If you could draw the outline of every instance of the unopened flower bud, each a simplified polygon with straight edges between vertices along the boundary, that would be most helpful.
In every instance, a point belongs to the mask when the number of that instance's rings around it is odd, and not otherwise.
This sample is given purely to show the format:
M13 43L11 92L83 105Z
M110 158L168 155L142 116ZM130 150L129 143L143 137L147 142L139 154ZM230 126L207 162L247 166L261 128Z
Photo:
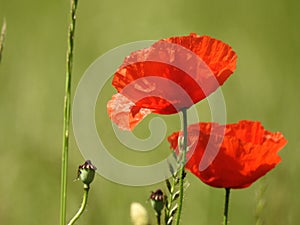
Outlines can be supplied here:
M97 168L92 164L90 160L86 160L84 164L79 166L78 171L78 177L84 184L89 185L93 180L95 175L95 171Z
M162 210L164 207L164 195L163 193L159 188L156 192L152 192L150 196L150 201L153 208L158 215L160 215Z

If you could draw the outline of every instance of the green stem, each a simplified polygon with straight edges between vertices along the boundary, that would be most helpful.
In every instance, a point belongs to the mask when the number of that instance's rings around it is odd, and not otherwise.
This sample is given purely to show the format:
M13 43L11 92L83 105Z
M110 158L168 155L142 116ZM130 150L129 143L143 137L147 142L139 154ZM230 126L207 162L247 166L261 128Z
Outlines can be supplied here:
M77 221L84 211L87 204L89 189L90 189L89 185L86 185L85 183L84 188L84 192L83 199L81 205L79 209L72 219L70 221L68 224L68 225L72 225Z
M6 22L4 18L1 30L0 39L0 62L1 64L2 55L4 47L4 43L6 34Z
M229 206L230 190L232 189L228 188L225 188L225 201L224 212L224 216L223 225L227 225L228 221L228 212Z
M157 225L161 225L161 213L158 214L157 212L156 215Z
M176 220L176 225L179 225L180 221L181 214L182 210L183 200L184 190L184 186L185 168L186 159L187 143L188 136L187 127L187 109L183 109L182 111L183 117L183 131L184 137L183 142L182 157L180 165L180 175L179 173L180 178L179 185L180 185L179 190L179 195L178 210Z
M66 225L66 210L67 188L67 177L68 159L69 137L70 112L71 106L71 84L73 56L74 40L75 26L76 18L77 0L71 0L70 23L68 33L68 46L66 60L66 70L65 85L64 108L63 136L62 156L61 175L61 191L60 214L60 225Z
M169 221L172 216L171 213L171 208L173 204L173 202L175 199L173 197L174 192L176 183L177 183L177 179L177 175L172 174L173 176L172 180L172 184L170 184L170 188L168 188L169 190L169 195L165 209L165 223L166 225L171 224L171 221ZM176 177L174 177L175 175ZM173 169L172 170L173 172Z
M255 225L263 225L264 223L263 213L265 208L265 200L264 195L266 191L267 187L263 179L260 180L260 185L257 191L256 192L256 201L255 218Z

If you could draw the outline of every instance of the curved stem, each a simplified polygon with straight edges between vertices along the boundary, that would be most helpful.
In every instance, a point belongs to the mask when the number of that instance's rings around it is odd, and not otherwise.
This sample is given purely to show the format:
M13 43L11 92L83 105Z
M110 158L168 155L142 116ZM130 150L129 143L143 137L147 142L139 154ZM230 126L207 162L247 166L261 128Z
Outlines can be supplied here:
M178 210L176 220L176 225L179 225L180 221L181 214L182 210L183 200L184 191L184 187L185 167L186 160L187 142L188 133L187 130L187 109L183 109L182 111L183 117L183 132L184 136L183 143L183 148L181 149L182 153L182 158L180 164L180 177L179 186L180 184L179 191L179 195Z
M224 212L224 216L223 225L227 225L228 221L228 212L229 206L230 190L232 189L228 188L225 188L225 201Z
M68 159L69 137L70 112L71 108L71 81L73 57L74 37L75 30L76 14L77 5L78 1L76 0L71 0L70 24L68 34L68 46L66 60L66 70L65 85L64 108L63 136L62 156L61 175L61 190L60 213L60 225L66 225L66 210L67 188L67 177Z
M67 225L72 225L77 221L84 211L87 203L88 197L88 193L90 188L89 185L84 185L84 193L82 202L80 207L76 214L74 216Z

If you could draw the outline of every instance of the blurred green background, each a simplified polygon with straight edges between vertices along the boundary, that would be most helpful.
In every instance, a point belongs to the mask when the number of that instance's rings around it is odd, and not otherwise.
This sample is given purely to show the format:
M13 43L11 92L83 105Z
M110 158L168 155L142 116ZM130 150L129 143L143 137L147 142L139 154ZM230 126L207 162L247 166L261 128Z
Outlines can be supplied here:
M230 206L230 225L255 225L255 212L258 200L266 202L261 214L265 225L297 225L300 220L300 162L299 118L300 112L299 97L300 23L300 3L294 0L261 0L245 1L237 0L219 1L215 0L205 1L200 0L104 1L99 0L79 1L78 18L76 31L73 85L73 93L83 73L95 59L109 50L125 43L141 40L153 40L178 35L186 35L192 32L209 35L222 40L231 45L238 55L238 63L236 73L221 87L226 101L228 122L236 122L242 119L260 120L267 130L281 131L290 142L280 153L283 161L265 177L246 189L233 191ZM0 197L0 224L18 225L59 224L60 176L65 60L69 6L69 1L0 0L0 23L5 16L7 23L7 33L4 52L0 68L0 166L1 170ZM116 184L97 176L93 184L86 212L77 224L102 224L106 225L130 224L129 207L131 202L138 201L148 209L154 225L154 215L147 200L151 191L161 187L165 190L164 184L142 187L128 187ZM189 173L188 178L190 185L186 192L182 221L185 225L221 224L224 198L224 190L208 187ZM129 150L124 147L115 139L105 108L106 102L115 91L108 82L98 101L96 117L99 133L114 150L113 154L123 160L140 161L145 163L159 160L168 153L168 143L162 143L156 153L134 155L130 153L128 159L124 158ZM84 161L71 134L71 141L68 186L68 219L72 216L80 205L82 186L79 182L74 182L78 165ZM162 117L168 125L168 134L180 127L179 117L175 115L168 117ZM197 106L201 120L206 121L211 119L208 104L204 101ZM137 128L136 134L146 138L149 133L147 127L150 117ZM267 188L262 197L256 197L263 186Z

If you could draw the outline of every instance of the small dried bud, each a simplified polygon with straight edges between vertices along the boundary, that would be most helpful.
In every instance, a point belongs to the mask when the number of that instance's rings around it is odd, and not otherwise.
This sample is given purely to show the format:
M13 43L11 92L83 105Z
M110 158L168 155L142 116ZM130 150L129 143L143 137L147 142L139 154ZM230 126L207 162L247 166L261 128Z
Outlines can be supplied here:
M95 175L95 171L97 168L92 164L90 160L86 160L84 164L79 166L78 171L78 177L84 184L89 185L93 180Z
M156 192L152 192L150 196L150 201L153 208L158 215L162 214L161 213L161 211L164 207L164 195L163 193L159 188Z
M131 222L132 220L133 225L149 225L149 221L147 212L145 208L139 203L135 202L134 201L131 205L130 210Z

